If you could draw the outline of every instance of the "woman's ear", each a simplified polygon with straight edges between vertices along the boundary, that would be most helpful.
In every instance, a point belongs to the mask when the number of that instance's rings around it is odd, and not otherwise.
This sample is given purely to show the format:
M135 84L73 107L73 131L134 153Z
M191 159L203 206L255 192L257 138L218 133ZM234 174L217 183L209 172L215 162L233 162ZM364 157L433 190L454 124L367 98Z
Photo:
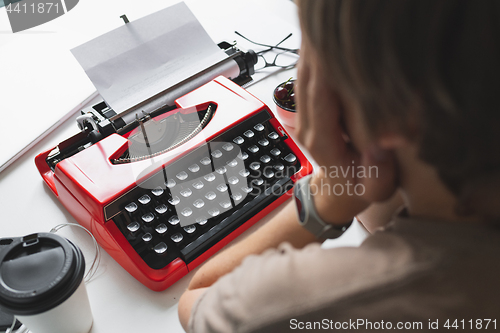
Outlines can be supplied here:
M380 136L361 153L361 161L360 170L364 172L363 177L359 177L358 182L362 184L365 190L363 197L370 202L377 202L384 201L392 197L399 186L399 167L395 151L409 143L402 135L393 133L388 133Z

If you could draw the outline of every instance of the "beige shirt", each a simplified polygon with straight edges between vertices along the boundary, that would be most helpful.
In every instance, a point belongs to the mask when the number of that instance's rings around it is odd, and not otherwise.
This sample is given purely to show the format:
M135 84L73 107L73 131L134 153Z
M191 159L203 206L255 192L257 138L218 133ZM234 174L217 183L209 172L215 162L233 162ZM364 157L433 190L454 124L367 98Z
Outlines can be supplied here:
M319 245L311 245L299 251L284 243L278 250L270 250L259 256L250 256L231 273L219 279L194 305L189 325L191 332L271 332L296 331L302 328L308 331L345 328L341 331L365 331L411 327L416 330L441 331L471 331L481 324L483 330L488 322L488 330L500 329L500 228L496 226L462 224L398 217L391 225L367 238L359 248L321 249Z

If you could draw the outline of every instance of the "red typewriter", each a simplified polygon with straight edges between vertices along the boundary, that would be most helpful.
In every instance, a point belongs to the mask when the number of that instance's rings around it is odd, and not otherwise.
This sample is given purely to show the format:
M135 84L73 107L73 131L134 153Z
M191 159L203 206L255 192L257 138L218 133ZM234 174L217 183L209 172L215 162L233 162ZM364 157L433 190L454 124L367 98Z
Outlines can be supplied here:
M312 167L267 106L238 85L221 75L189 93L175 100L175 106L162 108L152 113L142 115L129 124L120 124L119 119L112 120L115 112L102 102L83 112L80 118L81 132L35 157L36 165L45 182L64 206L80 224L90 230L100 244L119 264L144 285L155 291L164 290L185 275L287 199L296 180L312 171Z

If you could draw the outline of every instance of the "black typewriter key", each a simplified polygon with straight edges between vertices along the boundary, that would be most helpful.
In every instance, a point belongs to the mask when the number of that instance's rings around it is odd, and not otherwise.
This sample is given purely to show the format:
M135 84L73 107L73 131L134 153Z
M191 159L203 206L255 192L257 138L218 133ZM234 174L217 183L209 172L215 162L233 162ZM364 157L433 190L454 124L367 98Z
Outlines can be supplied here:
M204 177L203 177L206 181L210 182L214 181L216 177L213 173L209 173L209 174L204 175Z
M283 171L284 169L284 165L280 163L278 163L273 166L275 170L279 171Z
M131 202L133 203L130 203L125 206L125 210L130 213L132 213L136 211L138 207L136 203L135 202Z
M185 208L181 210L181 215L185 216L183 217L188 217L192 215L193 212L191 208L187 207L185 207Z
M216 197L216 193L212 191L209 192L205 194L205 198L211 201L215 199Z
M189 225L183 228L184 230L187 234L191 234L195 232L196 230L196 226L194 225Z
M261 186L264 182L264 180L260 178L257 178L252 180L252 184L254 184L256 186Z
M184 171L182 171L176 175L177 178L182 181L183 180L187 179L188 178L188 174Z
M227 172L227 168L223 166L221 167L220 167L215 170L217 173L222 175L223 174Z
M260 145L264 147L268 146L269 145L269 141L268 140L264 138L264 139L259 140L258 143Z
M259 132L263 131L265 128L262 124L258 123L260 124L256 124L254 127L255 130Z
M198 190L202 189L204 187L204 183L200 180L201 181L197 181L192 184L193 188L194 188Z
M175 215L171 216L168 220L168 224L169 223L174 226L178 224L179 224L180 221L177 215Z
M164 192L163 188L159 187L157 187L153 189L152 188L151 192L154 196L158 197L162 195Z
M155 229L156 232L160 235L162 235L166 233L168 229L168 227L163 223L162 223L158 225Z
M244 139L240 136L237 136L237 137L233 139L233 142L239 145L243 144L244 143Z
M237 202L243 199L243 195L242 194L238 192L234 192L231 197L232 197L232 199L236 202Z
M155 217L153 213L148 213L142 216L142 220L146 223L148 223L152 222L155 218Z
M219 158L223 155L221 151L220 150L216 150L212 152L211 155L215 158Z
M193 206L198 209L202 208L205 204L205 203L202 199L198 199L193 202Z
M208 157L203 157L200 161L201 164L207 166L205 165L210 165L211 163L211 159Z
M213 217L218 216L220 214L220 210L216 208L211 208L213 209L208 210L208 214Z
M269 132L268 136L270 139L275 140L279 139L279 135L275 132L274 131L270 133Z
M230 143L227 143L222 146L222 147L225 151L229 152L229 151L233 150L234 146Z
M266 164L270 162L271 160L271 159L268 155L264 155L260 157L260 161Z
M183 239L183 235L181 233L177 233L173 235L172 234L171 238L173 242L178 243L182 241Z
M153 247L153 250L158 254L164 254L167 250L167 244L163 243L165 242L161 242L159 243Z
M239 179L237 177L233 176L231 177L229 177L228 180L229 184L234 185L238 183L239 181Z
M245 178L249 176L250 175L250 171L247 170L247 169L243 169L239 171L240 176L245 177Z
M217 190L220 192L226 192L228 189L227 185L225 183L221 183L223 184L219 184L217 187Z
M259 162L253 162L249 164L250 169L251 169L255 171L260 169L260 165L261 166Z
M198 172L200 169L199 165L195 164L194 164L190 166L189 165L188 170L194 173Z
M222 201L218 204L224 209L228 209L232 207L232 205L230 201L229 200L225 200L223 201Z
M244 160L248 159L249 155L245 152L240 152L242 153L238 154L238 158L241 158L239 159Z
M197 223L201 226L205 225L208 221L208 219L207 218L202 216L203 217L200 217L196 219L196 223Z
M145 233L142 237L142 240L147 243L148 242L150 242L151 241L153 237L152 237L151 233L147 232L149 233Z
M254 132L250 130L248 130L244 132L244 136L246 136L248 138L252 138L254 136Z
M187 188L180 191L181 196L186 197L188 197L192 195L192 190L189 188Z
M180 203L180 198L176 196L172 196L174 197L168 199L168 203L169 203L174 206Z
M144 205L148 204L151 200L150 196L146 194L142 196L137 200L143 205Z
M284 160L289 163L292 163L296 161L296 156L294 154L290 153L284 157Z
M234 159L229 161L228 160L227 165L230 167L236 167L238 164L238 162Z
M275 174L274 173L272 170L273 169L268 168L266 169L265 169L263 173L264 177L269 179L273 178Z
M241 188L244 193L249 193L253 191L253 188L248 186L245 186Z
M162 204L158 206L155 209L155 211L159 214L163 214L167 212L168 210L168 206L164 204Z
M279 156L281 153L280 149L277 148L273 148L270 152L271 154L275 156Z
M137 222L132 222L127 225L127 229L132 233L134 233L140 229L140 224Z
M259 147L255 145L251 145L253 146L248 147L248 149L250 152L255 154L256 153L259 151Z
M168 188L172 188L176 185L176 181L173 179L169 179L165 182L165 186Z

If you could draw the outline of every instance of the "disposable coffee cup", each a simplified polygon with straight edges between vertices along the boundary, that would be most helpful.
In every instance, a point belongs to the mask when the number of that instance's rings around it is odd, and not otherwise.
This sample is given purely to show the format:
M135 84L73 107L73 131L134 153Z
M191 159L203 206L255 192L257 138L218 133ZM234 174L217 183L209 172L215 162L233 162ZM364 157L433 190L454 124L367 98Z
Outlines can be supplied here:
M83 277L85 269L84 258L80 249L68 240L57 235L46 233L40 233L18 238L0 238L0 307L4 312L12 314L33 333L86 333L90 331L93 322L92 315Z

